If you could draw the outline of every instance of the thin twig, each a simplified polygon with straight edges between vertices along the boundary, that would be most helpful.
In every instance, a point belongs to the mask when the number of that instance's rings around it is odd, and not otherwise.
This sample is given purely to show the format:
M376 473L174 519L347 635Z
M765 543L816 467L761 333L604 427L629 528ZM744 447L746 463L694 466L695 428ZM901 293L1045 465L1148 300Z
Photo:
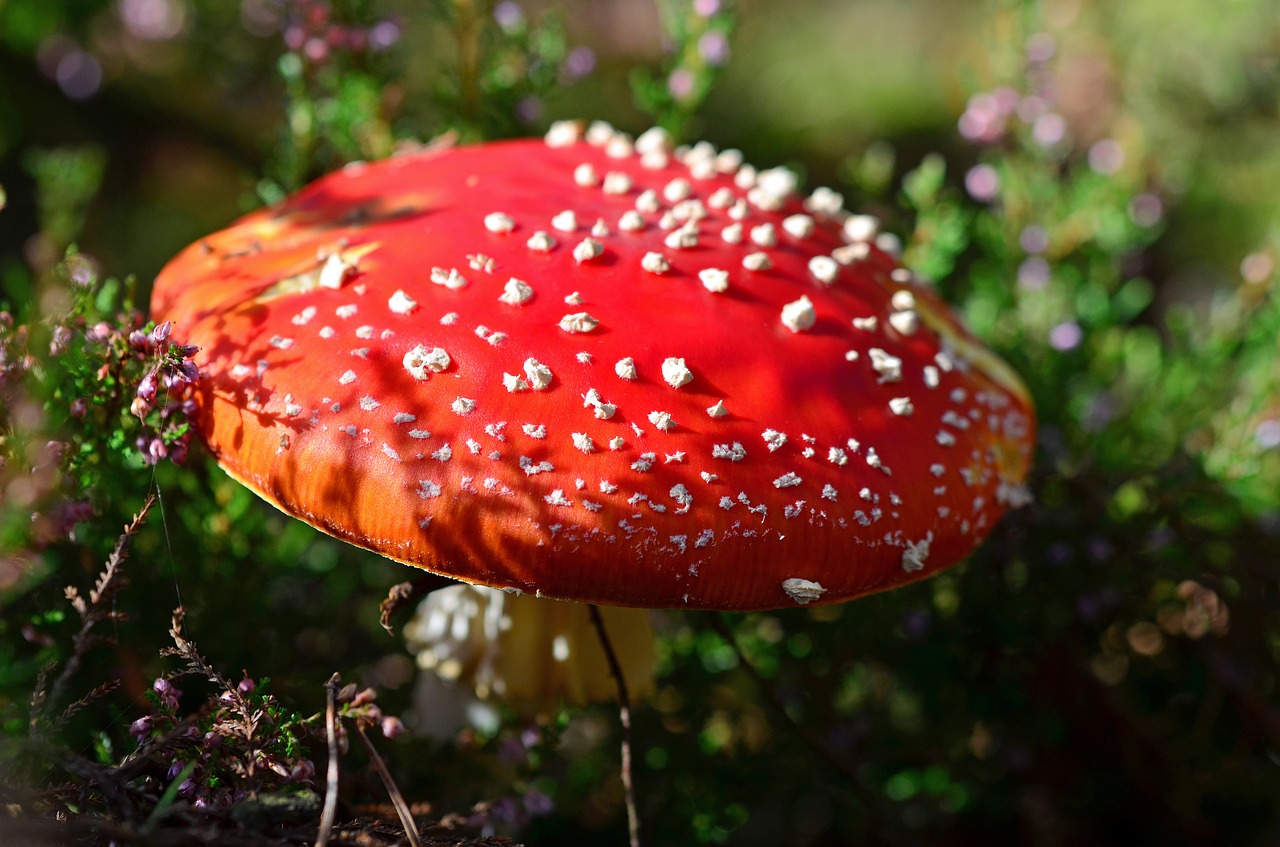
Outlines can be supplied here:
M632 731L629 694L623 674L605 627L598 607L592 603L588 608L591 621L595 628L617 690L620 721L622 728L621 753L621 778L623 783L628 820L630 847L640 847L639 822L632 773Z
M386 766L383 759L373 746L364 728L356 724L357 733L388 793L392 803L400 819L411 847L422 847L416 824L408 805Z
M331 836L336 817L339 774L339 753L337 739L336 699L340 681L339 675L335 673L326 684L326 731L328 747L328 763L325 800L314 847L326 847Z

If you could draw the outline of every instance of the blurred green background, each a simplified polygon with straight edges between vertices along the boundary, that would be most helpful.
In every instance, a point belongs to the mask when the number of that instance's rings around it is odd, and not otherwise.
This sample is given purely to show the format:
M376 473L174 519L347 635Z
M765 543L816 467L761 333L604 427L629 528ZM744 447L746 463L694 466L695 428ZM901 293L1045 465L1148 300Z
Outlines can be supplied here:
M180 247L348 159L386 156L400 143L455 131L464 139L540 133L553 118L586 116L638 133L651 123L632 92L638 68L662 98L683 70L710 92L657 109L657 117L764 166L783 164L845 193L848 207L879 213L906 246L905 262L937 285L1029 382L1042 419L1032 506L1011 515L969 563L927 582L839 607L718 618L699 614L661 616L659 694L637 711L638 789L648 844L1276 844L1280 838L1280 597L1280 313L1275 288L1280 226L1280 5L1270 0L848 0L522 3L235 0L0 0L0 306L33 323L58 307L55 264L73 240L100 276L137 275L143 305L151 278ZM380 687L387 711L410 708L413 658L377 627L377 604L404 569L329 540L265 507L197 454L188 466L147 468L123 453L82 486L94 516L52 544L23 537L38 501L17 494L27 468L12 454L0 470L0 627L0 719L21 734L34 676L74 625L59 614L63 584L85 584L154 480L166 508L137 538L117 650L100 653L92 672L126 679L125 692L80 717L73 739L119 744L152 675L178 593L190 608L189 631L215 665L263 677L301 712L315 711L331 671ZM494 797L527 811L477 821L535 844L624 842L611 710L563 710L537 726L508 713L497 730L393 745L387 756L408 795L451 811ZM46 402L45 417L0 416L8 441L82 437ZM675 54L671 16L733 35ZM550 796L555 810L528 812L530 790Z
M731 59L695 124L696 136L745 150L750 161L800 163L818 184L837 184L869 144L891 143L905 168L933 149L965 157L955 123L971 94L1017 75L1023 56L1014 34L1043 29L1054 37L1056 103L1078 145L1118 134L1142 151L1159 150L1154 177L1181 202L1167 262L1188 285L1231 277L1239 260L1266 239L1280 193L1280 164L1274 140L1277 76L1275 41L1280 11L1268 3L1240 0L1211 4L1189 0L1112 3L1060 0L1028 6L979 0L874 0L781 3L741 0ZM36 225L23 150L70 143L96 143L109 155L104 188L90 214L80 246L110 267L151 277L175 250L247 208L281 130L283 85L274 71L288 8L283 1L198 3L191 0L118 2L5 0L0 5L4 97L0 114L0 172L10 195L3 245L7 256L19 256ZM570 43L594 50L594 72L525 113L533 118L503 129L541 130L551 117L599 117L634 130L645 126L626 84L631 68L660 61L662 40L656 4L629 0L523 4L530 19L549 9L561 10ZM437 105L456 63L457 41L437 3L391 1L359 4L366 18L393 22L394 42L371 63L388 82L377 103L395 133L429 137L452 123Z

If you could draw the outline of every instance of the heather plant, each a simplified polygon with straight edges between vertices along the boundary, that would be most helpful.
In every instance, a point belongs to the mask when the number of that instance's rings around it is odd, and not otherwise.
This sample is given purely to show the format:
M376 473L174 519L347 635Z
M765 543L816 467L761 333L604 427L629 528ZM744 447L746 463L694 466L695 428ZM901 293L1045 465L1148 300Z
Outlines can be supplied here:
M1139 1L1109 7L1045 2L985 3L965 54L924 92L952 99L924 123L906 125L888 104L922 100L896 73L899 43L934 27L929 14L906 20L875 4L796 4L793 35L768 4L663 0L650 10L652 49L639 55L575 26L580 4L407 3L135 0L57 4L28 1L0 8L0 463L0 830L93 843L178 843L195 831L258 843L316 839L327 820L333 842L517 835L528 843L622 843L627 835L611 708L564 709L532 719L496 706L485 721L431 741L411 701L412 659L378 627L378 602L405 572L278 515L215 468L189 434L186 392L198 378L183 340L145 318L146 272L208 228L202 209L271 202L318 173L442 136L471 141L540 131L568 107L639 133L643 114L686 141L701 127L744 151L791 149L795 164L885 221L882 243L943 294L1030 385L1041 421L1031 504L1011 515L967 564L921 584L842 606L725 616L694 612L660 617L658 693L634 709L636 798L648 843L1270 843L1277 835L1277 536L1280 532L1280 299L1277 295L1276 17L1271 3L1249 0L1205 26L1196 3ZM832 62L862 58L885 71L883 100L832 101ZM121 192L149 137L154 161L179 163ZM142 216L162 180L192 197ZM777 75L813 65L779 101ZM852 121L847 148L815 142ZM953 4L931 3L939 27L957 24ZM327 755L339 757L340 790L329 790ZM831 54L853 34L859 56Z
M720 0L659 0L657 5L661 20L665 55L658 73L641 66L632 71L631 82L637 106L676 138L685 138L692 123L730 58L730 42L735 18L731 5Z

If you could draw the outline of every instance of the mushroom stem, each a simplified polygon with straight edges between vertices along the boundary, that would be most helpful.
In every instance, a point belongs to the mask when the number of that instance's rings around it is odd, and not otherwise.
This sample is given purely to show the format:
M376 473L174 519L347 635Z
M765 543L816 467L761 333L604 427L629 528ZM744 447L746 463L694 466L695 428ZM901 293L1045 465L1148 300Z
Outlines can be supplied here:
M591 603L588 608L591 621L597 633L599 640L617 689L620 722L622 729L621 752L621 778L623 782L628 819L629 837L630 847L640 847L639 823L631 767L632 754L630 701L625 680L598 607Z

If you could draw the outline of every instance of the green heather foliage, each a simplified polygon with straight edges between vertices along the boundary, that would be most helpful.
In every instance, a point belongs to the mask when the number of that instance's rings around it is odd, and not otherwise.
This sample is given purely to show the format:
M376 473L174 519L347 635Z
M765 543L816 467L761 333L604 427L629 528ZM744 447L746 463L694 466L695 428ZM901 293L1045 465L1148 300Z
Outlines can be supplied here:
M657 694L634 709L637 796L645 844L1275 844L1280 832L1280 144L1280 7L1271 0L1236 0L1210 12L1193 0L794 1L689 0L625 3L452 0L0 0L0 842L181 843L183 828L313 841L325 790L326 708L332 698L344 752L341 811L388 801L374 747L402 792L450 843L496 833L530 844L626 843L615 710L606 705L528 719L498 706L480 725L433 739L413 730L432 709L413 702L414 658L379 626L379 603L407 571L281 515L219 471L189 435L182 389L194 376L183 341L145 318L150 279L186 243L340 165L448 134L466 142L540 132L557 117L603 118L634 134L656 121L687 142L700 136L844 193L848 209L880 215L912 271L938 288L1030 385L1040 420L1031 505L1009 515L967 563L922 583L840 606L738 615L661 613ZM392 813L366 839L404 837Z

